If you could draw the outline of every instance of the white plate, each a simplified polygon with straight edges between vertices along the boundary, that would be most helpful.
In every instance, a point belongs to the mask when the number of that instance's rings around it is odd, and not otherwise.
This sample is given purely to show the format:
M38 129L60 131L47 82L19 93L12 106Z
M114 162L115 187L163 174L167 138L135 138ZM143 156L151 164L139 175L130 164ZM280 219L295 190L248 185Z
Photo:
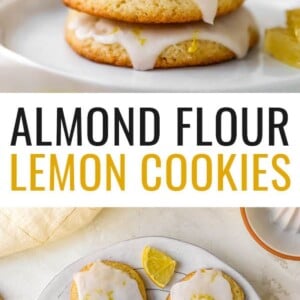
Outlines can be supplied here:
M244 222L247 229L250 234L258 244L266 250L275 255L282 258L291 260L300 261L300 234L292 232L285 231L281 228L272 222L271 217L271 212L270 208L243 208L241 211Z
M64 24L67 11L60 0L0 0L0 28L2 32L2 42L5 47L0 47L0 54L7 56L22 63L29 64L34 68L38 68L86 83L93 84L100 88L111 91L167 91L171 92L240 91L300 91L300 71L280 63L262 53L261 46L255 49L246 59L213 66L166 70L157 70L146 72L134 71L130 69L98 64L86 60L76 55L64 41ZM262 35L266 27L277 26L284 23L284 9L299 6L299 0L248 0L246 4L253 12L261 29Z
M149 300L165 300L168 294L170 286L181 279L185 275L198 268L217 268L222 270L230 275L238 282L245 292L247 300L259 300L258 296L250 284L240 274L205 250L190 244L172 239L159 237L146 237L122 242L101 250L88 256L83 258L69 266L53 279L40 296L38 300L70 300L69 292L73 274L77 272L84 266L89 263L100 259L105 259L124 262L130 265L140 272L146 284ZM168 253L178 262L176 273L171 283L163 290L157 288L145 275L141 263L141 253L146 245L150 245Z

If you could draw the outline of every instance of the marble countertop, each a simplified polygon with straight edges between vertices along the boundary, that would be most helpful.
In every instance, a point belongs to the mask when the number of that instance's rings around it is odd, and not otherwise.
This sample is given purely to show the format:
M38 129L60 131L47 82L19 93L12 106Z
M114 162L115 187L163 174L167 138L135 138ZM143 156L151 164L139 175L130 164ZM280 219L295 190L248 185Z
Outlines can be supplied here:
M290 262L275 257L267 253L252 240L243 225L238 209L218 209L214 208L196 209L177 209L173 208L165 209L150 208L144 209L105 209L100 214L89 226L65 239L45 246L0 259L0 292L5 300L35 300L50 280L66 266L83 256L98 249L119 241L142 236L163 236L175 238L201 246L211 252L242 273L253 285L263 300L298 300L300 296L300 262Z

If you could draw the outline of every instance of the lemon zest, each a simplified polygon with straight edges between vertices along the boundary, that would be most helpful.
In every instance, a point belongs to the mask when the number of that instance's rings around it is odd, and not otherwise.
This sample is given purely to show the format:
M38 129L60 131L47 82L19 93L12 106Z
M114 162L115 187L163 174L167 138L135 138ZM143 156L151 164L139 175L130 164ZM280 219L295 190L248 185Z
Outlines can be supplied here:
M136 27L137 28L133 28L132 31L135 36L139 42L141 46L144 46L146 44L147 40L147 39L142 37L142 32L140 28Z
M199 32L197 29L193 34L191 46L188 49L188 53L192 54L196 52L198 50L198 46L197 42L199 39Z
M114 300L113 292L114 293L113 291L109 291L108 290L107 295L108 300Z
M214 300L216 299L212 296L207 294L193 294L190 300Z
M118 26L115 26L113 29L111 34L113 34L117 33L120 29Z

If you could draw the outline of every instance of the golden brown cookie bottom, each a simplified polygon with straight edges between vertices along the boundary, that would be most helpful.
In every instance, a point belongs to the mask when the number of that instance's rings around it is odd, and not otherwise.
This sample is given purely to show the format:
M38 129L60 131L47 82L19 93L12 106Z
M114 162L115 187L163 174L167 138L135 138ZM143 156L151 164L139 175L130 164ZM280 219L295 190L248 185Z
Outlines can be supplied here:
M182 23L203 20L203 14L197 5L194 0L175 1L173 0L109 0L64 0L65 5L73 9L95 16L127 22L134 23ZM217 17L225 15L236 10L243 4L244 0L218 0L218 4Z

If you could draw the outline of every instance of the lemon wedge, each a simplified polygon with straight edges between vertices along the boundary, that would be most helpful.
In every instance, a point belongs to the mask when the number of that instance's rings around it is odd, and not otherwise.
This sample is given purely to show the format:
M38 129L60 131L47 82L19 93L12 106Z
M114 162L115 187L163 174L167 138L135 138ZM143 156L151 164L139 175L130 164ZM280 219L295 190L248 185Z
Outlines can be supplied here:
M173 259L164 253L154 248L148 246L144 248L142 256L142 263L146 273L149 277L158 287L163 288L169 283L175 271L176 263Z
M295 10L291 10L287 11L286 15L288 28L293 32L299 43L300 41L300 9L293 9Z
M281 28L274 28L266 30L265 45L265 51L277 59L289 65L300 68L300 43L294 35L289 29L285 28Z

